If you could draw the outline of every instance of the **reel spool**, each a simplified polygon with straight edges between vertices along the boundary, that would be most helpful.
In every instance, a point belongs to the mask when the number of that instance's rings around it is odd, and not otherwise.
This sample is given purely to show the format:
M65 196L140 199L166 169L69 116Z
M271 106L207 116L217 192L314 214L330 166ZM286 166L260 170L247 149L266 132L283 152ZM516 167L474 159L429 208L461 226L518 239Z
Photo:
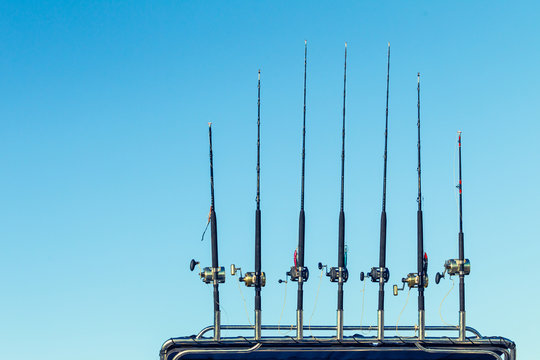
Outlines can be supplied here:
M204 267L198 274L203 282L207 284L212 283L216 278L218 283L225 283L225 267L219 267L214 269L210 267ZM193 271L198 264L201 264L193 259L192 259L190 263L190 270Z
M445 261L444 267L444 271L441 273L437 272L435 279L435 283L438 284L443 277L444 279L446 273L451 276L458 275L460 274L460 270L461 260L457 259L450 259ZM469 275L471 267L469 259L464 259L463 264L463 275Z
M231 276L235 276L238 271L239 273L239 282L244 282L245 286L248 287L252 287L256 286L256 282L257 278L255 272L248 272L244 274L246 275L242 275L242 271L240 267L236 267L235 264L231 264L230 270ZM263 287L266 285L266 276L264 272L262 272L260 276L260 286Z

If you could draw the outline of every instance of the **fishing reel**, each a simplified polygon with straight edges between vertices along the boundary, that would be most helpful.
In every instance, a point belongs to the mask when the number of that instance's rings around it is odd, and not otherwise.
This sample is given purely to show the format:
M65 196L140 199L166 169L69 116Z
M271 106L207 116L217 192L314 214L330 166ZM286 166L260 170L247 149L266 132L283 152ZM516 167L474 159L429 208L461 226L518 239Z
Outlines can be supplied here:
M370 278L372 282L380 282L381 278L384 283L388 282L389 278L389 269L385 267L372 267L371 271L366 274L363 272L360 273L360 281L364 281L365 276L366 277Z
M414 288L418 288L420 281L420 276L424 277L423 278L423 284L424 288L427 288L429 283L429 278L427 272L428 264L428 260L427 253L424 253L423 262L423 270L421 274L415 273L410 273L404 278L402 278L402 287L400 288L396 285L393 286L393 295L396 296L398 295L398 291L403 291L406 284L409 289Z
M207 284L212 283L216 279L218 283L225 283L225 267L210 268L212 267L205 267L198 273L202 281ZM190 269L192 272L199 263L199 262L192 259L190 263Z
M348 271L346 267L331 267L328 271L328 265L323 265L320 261L318 264L319 271L325 268L326 276L328 276L329 277L331 282L339 282L341 276L342 282L346 282L348 279Z
M230 270L231 276L235 276L238 271L239 273L239 282L244 282L245 286L248 287L252 287L256 286L257 277L255 273L256 272L248 272L244 274L246 275L242 275L242 271L240 267L237 267L233 264L231 264ZM260 287L264 287L266 283L266 276L264 272L262 272L259 278L260 278Z
M444 279L446 273L451 276L456 275L460 275L460 270L461 264L463 267L463 275L470 275L470 263L469 259L464 259L463 262L459 259L450 259L445 261L444 267L444 271L441 273L437 272L435 279L435 283L438 284L443 277Z
M307 267L301 267L297 266L297 252L295 249L293 260L295 265L291 266L290 271L286 272L286 276L285 281L281 279L277 281L280 283L288 283L287 279L289 279L294 282L305 282L308 280L309 276L309 271Z

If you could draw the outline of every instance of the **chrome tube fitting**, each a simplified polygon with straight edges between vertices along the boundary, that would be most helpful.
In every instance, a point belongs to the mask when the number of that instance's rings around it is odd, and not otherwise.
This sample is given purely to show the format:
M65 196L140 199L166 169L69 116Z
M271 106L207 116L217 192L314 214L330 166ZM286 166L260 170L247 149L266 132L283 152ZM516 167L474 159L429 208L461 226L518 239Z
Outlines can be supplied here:
M260 340L261 338L261 310L255 310L255 336L254 334L255 340Z
M337 335L336 333L337 340L343 340L343 310L337 310Z
M419 310L419 330L418 339L421 340L425 340L425 311L423 310Z
M378 310L378 329L377 336L378 340L382 341L384 338L384 310Z
M220 316L220 312L219 310L214 312L214 341L220 341L220 331L221 325Z
M297 310L296 315L296 325L297 334L296 339L298 340L302 340L303 338L303 310Z
M465 341L466 339L466 315L465 311L460 311L459 314L459 341Z

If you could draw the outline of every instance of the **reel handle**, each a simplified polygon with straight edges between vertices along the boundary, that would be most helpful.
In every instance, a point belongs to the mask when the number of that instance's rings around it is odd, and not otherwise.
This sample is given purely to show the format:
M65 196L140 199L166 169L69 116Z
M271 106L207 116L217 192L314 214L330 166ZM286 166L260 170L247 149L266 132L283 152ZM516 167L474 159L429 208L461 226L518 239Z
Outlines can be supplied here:
M190 271L194 271L195 267L195 266L199 264L199 262L193 259L190 262Z

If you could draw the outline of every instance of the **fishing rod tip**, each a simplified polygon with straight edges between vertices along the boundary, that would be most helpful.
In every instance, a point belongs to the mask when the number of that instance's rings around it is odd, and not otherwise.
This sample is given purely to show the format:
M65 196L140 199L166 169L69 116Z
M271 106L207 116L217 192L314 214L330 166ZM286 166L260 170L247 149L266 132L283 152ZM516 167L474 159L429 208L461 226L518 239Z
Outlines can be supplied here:
M390 48L390 42L386 43L388 44L388 48Z
M347 42L345 42L345 48L347 48Z
M307 47L307 40L305 40L305 44Z
M208 122L208 126L211 127L212 122Z

